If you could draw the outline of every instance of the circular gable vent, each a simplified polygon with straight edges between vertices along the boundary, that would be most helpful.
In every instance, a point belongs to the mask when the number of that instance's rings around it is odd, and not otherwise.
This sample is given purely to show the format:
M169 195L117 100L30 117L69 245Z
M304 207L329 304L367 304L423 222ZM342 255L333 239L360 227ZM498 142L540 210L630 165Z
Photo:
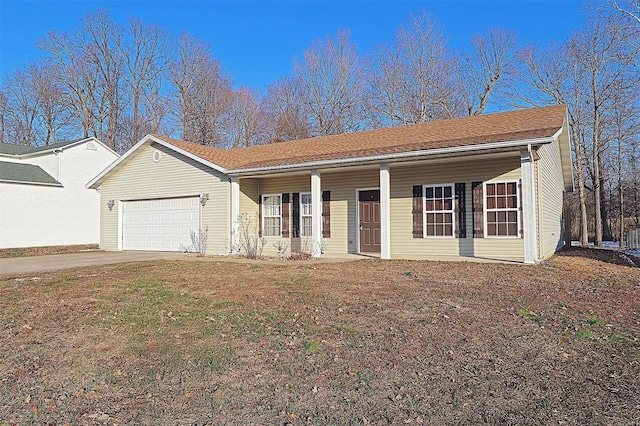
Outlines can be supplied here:
M160 161L161 157L161 152L156 150L153 154L153 161L157 163L158 162Z

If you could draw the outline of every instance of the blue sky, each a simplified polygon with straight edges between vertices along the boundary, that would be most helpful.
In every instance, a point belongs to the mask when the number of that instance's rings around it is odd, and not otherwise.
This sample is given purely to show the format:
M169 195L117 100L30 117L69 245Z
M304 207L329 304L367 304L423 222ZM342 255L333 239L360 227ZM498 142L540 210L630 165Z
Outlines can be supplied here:
M34 45L50 31L69 31L78 27L80 18L84 13L106 8L117 23L125 24L129 17L135 17L145 22L162 25L174 34L186 31L207 41L213 48L213 53L232 74L235 86L244 85L263 90L269 83L290 72L293 57L302 57L303 52L314 40L335 34L340 29L350 29L352 41L357 42L362 53L380 43L389 42L400 24L407 22L410 15L424 9L432 13L443 25L448 36L450 48L462 49L474 33L486 31L489 27L498 26L515 30L520 40L537 44L552 41L561 42L582 23L586 15L584 1L575 0L553 1L354 1L240 1L236 2L214 1L40 1L26 1L0 0L0 76L9 73L43 54Z

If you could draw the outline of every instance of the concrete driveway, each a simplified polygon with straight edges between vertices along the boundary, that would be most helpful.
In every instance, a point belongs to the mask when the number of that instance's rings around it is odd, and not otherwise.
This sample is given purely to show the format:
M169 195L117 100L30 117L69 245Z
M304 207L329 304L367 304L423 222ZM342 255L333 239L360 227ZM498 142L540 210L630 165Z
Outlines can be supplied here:
M0 258L0 276L16 275L71 268L100 265L153 260L166 260L187 259L188 255L183 253L165 252L112 252L96 251L89 252L27 257L5 258Z

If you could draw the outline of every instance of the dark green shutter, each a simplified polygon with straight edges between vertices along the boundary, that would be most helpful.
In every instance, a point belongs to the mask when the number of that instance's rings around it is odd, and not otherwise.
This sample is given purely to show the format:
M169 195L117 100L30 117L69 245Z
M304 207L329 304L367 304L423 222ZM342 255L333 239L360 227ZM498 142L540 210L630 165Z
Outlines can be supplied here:
M473 238L484 238L484 214L483 212L484 204L483 197L484 199L483 182L481 181L476 181L472 183L472 202L473 224Z
M413 238L423 238L424 234L423 227L423 190L421 185L413 186L413 202L412 206L413 224Z
M457 219L456 238L466 238L466 187L465 183L455 183L455 212Z
M259 195L258 222L258 236L261 237L263 236L262 227L262 195Z
M293 193L292 198L292 238L299 238L300 236L300 193Z
M331 238L330 212L330 191L323 191L322 194L322 238Z
M290 210L290 200L289 193L283 193L281 197L281 209L282 231L282 238L289 238L290 230L289 231L290 218L289 214Z

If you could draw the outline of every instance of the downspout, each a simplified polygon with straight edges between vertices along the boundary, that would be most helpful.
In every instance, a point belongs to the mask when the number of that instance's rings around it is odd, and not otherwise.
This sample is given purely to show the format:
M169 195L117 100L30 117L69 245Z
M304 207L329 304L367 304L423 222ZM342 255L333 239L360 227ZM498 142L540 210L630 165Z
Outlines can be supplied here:
M58 162L57 175L56 180L61 183L61 156L62 150L53 150L54 154L58 157Z
M536 194L537 182L534 164L534 158L532 149L532 145L529 143L527 146L527 150L530 161L531 173L531 179L532 183L531 188L532 206L532 217L535 218L536 224L537 224L539 218L538 216L538 212L536 208ZM533 225L533 237L532 241L534 246L532 251L533 251L535 258L534 262L537 263L540 258L538 255L538 238L539 238L537 226Z

